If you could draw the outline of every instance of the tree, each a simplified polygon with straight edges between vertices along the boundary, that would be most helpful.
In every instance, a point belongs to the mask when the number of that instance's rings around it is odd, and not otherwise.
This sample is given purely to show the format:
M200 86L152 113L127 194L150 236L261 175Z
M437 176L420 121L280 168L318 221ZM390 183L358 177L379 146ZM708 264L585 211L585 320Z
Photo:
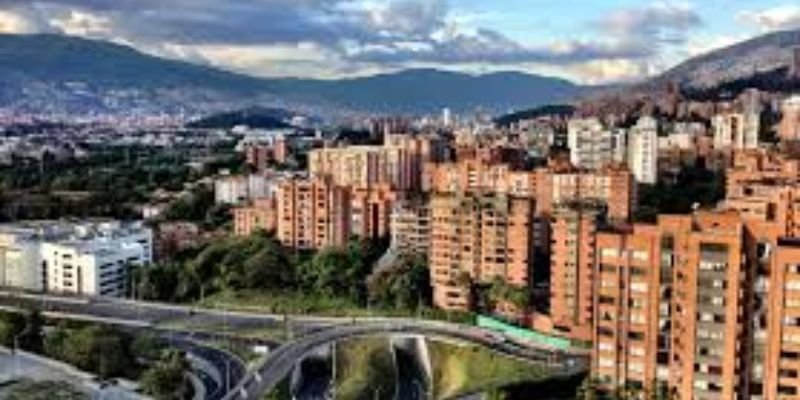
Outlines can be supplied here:
M187 375L190 371L191 367L184 354L176 351L171 351L147 370L143 374L140 380L143 390L148 394L159 400L163 399L165 400L186 399L191 398L193 390Z
M350 253L345 250L337 248L327 248L322 250L314 256L310 262L305 264L302 273L302 278L306 285L313 290L324 296L338 296L347 294L349 287L353 282L350 281L351 271L356 268L351 263Z
M63 342L63 348L61 352L63 356L63 360L83 370L93 372L104 378L127 375L135 365L130 350L130 342L127 337L112 328L101 326L90 326L82 329L70 330Z
M133 353L138 359L146 362L158 360L164 349L164 343L158 340L154 334L150 333L140 333L135 336L132 341L130 346L132 355Z
M499 302L506 302L510 303L521 310L528 308L530 304L531 294L524 288L516 287L496 276L489 289L490 304L496 304Z
M44 354L51 358L62 360L66 360L65 351L65 344L70 333L66 322L62 321L45 337L43 347Z
M43 329L45 321L40 311L34 310L25 315L25 326L23 330L19 335L19 346L24 349L36 353L40 353L43 349L43 342L44 338Z
M244 272L244 277L247 287L253 288L285 289L292 286L296 283L296 272L294 267L287 257L283 248L273 237L269 237L261 249L256 253L245 261L243 266Z
M400 256L393 265L374 273L368 280L368 288L370 300L385 308L412 309L430 305L432 300L430 274L424 258L417 256Z
M171 263L166 264L156 264L134 268L132 276L136 286L135 290L136 298L148 300L171 301L179 300L177 289L180 280L182 265Z
M14 339L25 330L26 322L25 317L16 313L4 313L0 315L0 345L7 347L15 347Z

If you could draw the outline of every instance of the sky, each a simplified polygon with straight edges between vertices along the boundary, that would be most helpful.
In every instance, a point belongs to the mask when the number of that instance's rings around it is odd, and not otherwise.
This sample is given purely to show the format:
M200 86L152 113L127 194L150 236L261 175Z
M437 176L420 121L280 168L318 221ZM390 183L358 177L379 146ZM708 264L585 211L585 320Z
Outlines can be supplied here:
M691 56L775 30L800 28L800 2L787 0L467 0L0 0L0 33L52 33L106 40L128 45L150 54L194 62L259 76L285 76L327 78L360 76L411 68L435 68L480 73L503 70L512 70L566 78L580 83L595 84L637 80L658 73Z

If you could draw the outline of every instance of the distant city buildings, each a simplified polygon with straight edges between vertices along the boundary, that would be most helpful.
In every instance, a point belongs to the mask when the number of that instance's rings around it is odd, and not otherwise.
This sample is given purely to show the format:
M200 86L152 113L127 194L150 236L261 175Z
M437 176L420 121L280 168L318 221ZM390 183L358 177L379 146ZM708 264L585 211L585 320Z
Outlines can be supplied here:
M567 143L570 151L570 162L575 166L581 168L594 169L603 167L614 162L618 138L615 131L605 128L604 124L597 118L591 118L587 119L574 119L569 121L568 126L568 139Z
M659 126L658 122L655 118L649 117L641 117L635 126L631 128L629 135L627 149L627 162L637 182L647 184L656 184L658 177L658 148Z
M214 180L214 190L215 202L218 204L239 205L244 204L252 200L273 196L276 190L278 180L283 175L277 174L271 174L255 173L246 175L222 175Z
M442 155L439 141L431 138L406 135L386 135L384 146L352 146L341 148L328 148L313 150L309 153L309 173L313 176L330 176L339 185L367 188L377 185L387 185L396 190L418 190L420 186L420 179L424 163L441 159Z
M778 135L781 140L788 141L793 141L800 140L800 94L789 98L783 101L781 109L781 121L778 130Z
M724 113L713 116L711 121L715 148L720 150L727 149L732 149L741 150L758 148L761 116L758 113L752 112L746 113Z

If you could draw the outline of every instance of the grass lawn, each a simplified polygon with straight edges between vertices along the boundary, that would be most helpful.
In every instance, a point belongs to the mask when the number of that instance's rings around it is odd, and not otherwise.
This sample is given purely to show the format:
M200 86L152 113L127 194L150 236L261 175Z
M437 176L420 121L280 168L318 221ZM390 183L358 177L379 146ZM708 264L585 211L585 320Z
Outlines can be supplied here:
M283 342L286 338L286 332L284 326L257 327L242 329L237 329L227 328L221 323L198 322L184 319L176 319L159 322L156 326L156 328L167 330L219 333L228 331L233 336L241 338L253 338L269 340L277 342Z
M398 317L414 317L464 323L472 323L474 316L468 313L448 312L436 309L425 308L419 311L415 310L392 309L376 308L368 309L347 299L335 298L295 292L269 292L249 290L243 291L226 291L217 293L206 298L197 304L202 307L274 314L312 314L321 316L342 317L366 317L375 316Z
M434 394L436 399L448 399L479 390L486 390L524 382L533 382L548 378L548 371L544 368L533 365L497 354L483 348L475 346L458 346L432 341L428 341L433 373Z
M278 384L272 392L268 393L264 396L264 400L292 400L291 392L289 383L288 379L285 379Z
M369 315L369 311L347 300L321 296L309 295L293 292L233 291L223 291L206 298L198 304L204 307L278 314L312 314L332 316L364 316Z
M27 380L23 380L2 388L0 388L0 398L8 400L89 400L90 397L84 392L78 390L68 383L64 382L35 382Z
M336 376L335 391L337 400L375 400L380 399L392 400L395 390L394 378L396 373L388 339L384 338L365 338L338 343L336 349Z

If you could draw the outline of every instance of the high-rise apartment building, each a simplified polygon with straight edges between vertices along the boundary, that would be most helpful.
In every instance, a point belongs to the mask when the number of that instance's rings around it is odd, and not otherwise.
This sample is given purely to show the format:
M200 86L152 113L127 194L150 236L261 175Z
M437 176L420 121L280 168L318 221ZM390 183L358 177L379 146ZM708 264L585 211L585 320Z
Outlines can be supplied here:
M593 301L594 285L595 243L597 231L606 223L606 208L602 203L589 201L573 201L559 204L554 210L551 225L550 272L550 314L556 329L576 339L590 340L594 312Z
M660 256L661 237L657 226L635 225L631 227L598 233L596 240L596 262L594 266L594 319L592 365L595 376L600 382L610 388L625 387L647 390L657 389L658 373L657 355L659 350L659 338L663 344L670 337L662 334L661 328L670 323L663 320L662 311L668 313L669 302L665 311L661 305L661 279ZM662 354L662 359L668 358L668 354Z
M423 182L424 190L436 193L504 193L519 197L528 197L535 198L537 202L536 215L548 216L556 204L577 200L597 200L607 204L610 219L617 221L627 221L633 212L636 192L633 176L628 169L618 166L611 166L592 171L575 168L570 165L554 163L544 168L538 168L533 171L517 171L505 164L488 164L473 160L456 163L426 164Z
M778 136L783 141L794 141L800 139L800 96L792 96L783 101L781 111L781 121L778 130Z
M647 184L656 184L658 177L658 133L659 127L658 122L655 118L649 117L642 117L630 131L629 138L627 163L637 182Z
M738 151L734 153L732 165L726 172L726 194L728 198L749 196L750 192L747 188L749 184L766 182L773 185L779 182L786 184L796 183L800 178L800 160L792 158L764 149L745 151Z
M534 211L533 199L517 198L502 194L433 194L431 201L431 238L429 264L434 291L434 304L438 307L450 310L469 310L472 304L471 289L473 283L490 283L495 279L500 279L516 287L526 288L530 285L533 254L531 223Z
M277 206L275 197L269 197L255 200L251 205L243 207L238 207L233 209L234 233L240 236L247 236L259 230L270 232L275 231L277 226Z
M439 161L443 153L438 140L422 136L400 135L386 135L384 146L353 146L312 150L309 154L309 171L312 176L322 177L330 176L337 185L367 188L378 185L387 185L396 190L415 190L420 188L423 165L427 162Z
M570 160L572 164L580 168L595 169L605 166L614 162L616 154L620 154L620 148L625 148L625 130L607 129L599 119L595 118L587 119L573 119L568 122L568 132L567 139L570 152Z
M748 304L745 285L748 275L744 254L744 226L737 213L701 213L693 216L680 216L662 222L662 234L672 239L673 249L673 314L671 319L670 362L669 386L682 399L738 399L746 385L744 360L748 358L747 329L741 321L746 321Z
M403 200L394 204L391 219L391 230L392 238L391 243L392 249L402 254L415 254L428 256L430 248L431 236L431 214L430 205L428 199L412 198Z
M633 212L636 198L636 191L633 176L628 169L614 166L594 171L587 171L566 167L559 167L551 168L547 171L539 171L536 179L537 189L537 213L546 215L550 214L555 206L562 203L585 200L595 200L604 203L607 207L609 219L614 222L625 222L629 220Z
M351 232L350 223L351 191L347 188L334 184L331 179L321 178L292 178L284 181L279 185L277 196L277 238L284 246L304 250L317 249L333 246L345 246Z
M276 182L278 177L267 174L259 173L260 174L238 175L226 175L219 177L214 180L215 203L219 204L236 205L246 203L252 200L268 197L274 192Z
M759 261L769 250L758 243L769 243L775 232L748 227L748 222L735 210L660 217L657 225L636 225L629 230L598 233L595 292L593 375L609 389L625 386L642 388L651 391L663 386L677 399L725 399L750 398L757 388L760 394L769 368L762 360L771 347L757 339L775 336L767 331L766 312L760 317L758 304L772 304L763 288L772 285L758 279Z
M523 197L532 197L536 195L536 181L538 177L535 171L516 171L507 164L492 164L476 159L470 159L454 163L429 163L424 166L422 190L438 193L503 193Z
M735 149L733 150L754 149L758 148L759 140L759 134L761 127L761 114L752 111L741 113L723 113L713 116L711 120L714 140L714 146L716 150Z
M755 340L763 342L762 348L756 348L754 360L757 364L754 377L762 379L751 384L752 399L795 399L800 397L800 241L796 238L783 238L778 240L770 265L770 278L762 304L756 304L766 309L764 317L767 329L755 335Z
M350 211L351 215L351 220L350 225L352 234L367 239L378 239L390 236L391 219L391 215L394 204L398 199L399 193L395 191L388 185L378 185L371 188L358 188L352 190Z

